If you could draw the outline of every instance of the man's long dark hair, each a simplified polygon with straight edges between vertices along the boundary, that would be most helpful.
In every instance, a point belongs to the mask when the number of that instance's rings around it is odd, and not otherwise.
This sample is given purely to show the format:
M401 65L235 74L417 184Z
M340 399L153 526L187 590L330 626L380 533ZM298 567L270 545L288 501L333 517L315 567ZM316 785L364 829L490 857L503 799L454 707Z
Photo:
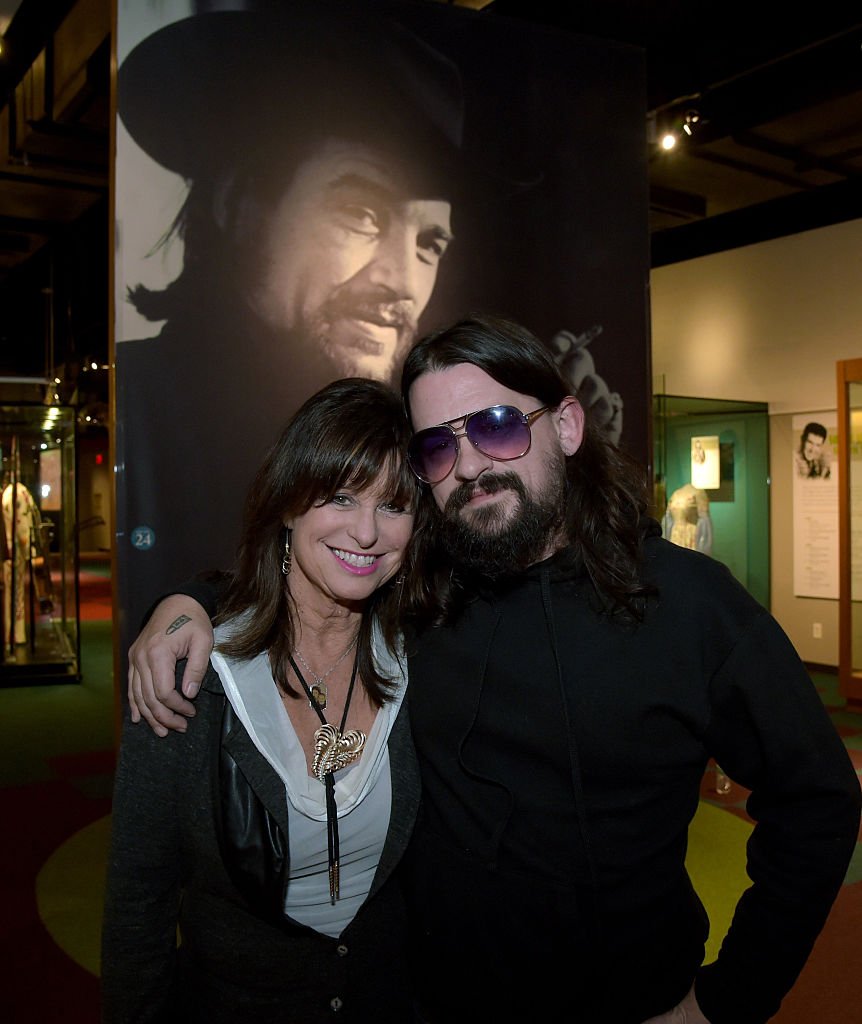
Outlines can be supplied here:
M343 488L361 489L382 484L390 500L411 509L417 507L418 487L403 458L410 429L397 393L383 383L358 377L333 382L308 399L291 420L265 459L249 491L236 566L217 620L221 623L241 615L241 624L217 649L242 660L269 651L274 677L283 690L296 696L297 691L289 683L289 653L294 649L296 609L290 594L290 577L281 573L286 531L284 521L328 500ZM400 643L401 585L393 578L372 593L364 607L358 642L358 672L373 703L382 705L391 681L382 675L373 657L372 638L376 624L390 649L397 652ZM410 573L414 554L413 541L407 550L401 573Z
M641 580L639 571L643 532L643 517L648 507L645 474L637 462L610 442L592 422L585 409L585 429L582 444L566 461L567 484L565 526L573 558L585 570L605 611L636 619L642 619L644 600L654 589ZM536 399L536 405L557 406L572 392L547 349L524 327L503 318L474 314L420 340L408 355L402 375L402 399L410 415L409 391L417 377L464 363L473 364L507 388ZM442 555L425 544L423 557L435 571L433 588L426 577L426 594L412 594L419 623L440 621L453 614L459 605L457 566L448 567L437 564ZM434 502L427 488L422 501Z

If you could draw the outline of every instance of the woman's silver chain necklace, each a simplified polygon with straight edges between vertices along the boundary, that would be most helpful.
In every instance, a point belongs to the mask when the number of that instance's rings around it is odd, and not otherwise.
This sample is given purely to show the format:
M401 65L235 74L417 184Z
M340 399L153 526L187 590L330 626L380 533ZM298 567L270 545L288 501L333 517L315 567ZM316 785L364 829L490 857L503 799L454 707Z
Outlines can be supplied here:
M309 688L313 699L321 710L326 710L328 692L325 681L346 658L357 644L358 632L350 644L331 667L320 677L309 664L297 648L294 652L298 659L314 680L314 684ZM313 707L311 700L308 707Z

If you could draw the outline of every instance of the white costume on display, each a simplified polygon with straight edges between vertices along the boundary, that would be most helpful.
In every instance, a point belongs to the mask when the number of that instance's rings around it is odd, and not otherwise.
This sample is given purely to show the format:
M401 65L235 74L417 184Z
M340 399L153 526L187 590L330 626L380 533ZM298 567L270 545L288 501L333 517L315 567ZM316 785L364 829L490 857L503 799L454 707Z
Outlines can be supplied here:
M663 536L679 546L697 550L706 554L711 554L713 534L712 523L709 512L709 498L705 491L687 483L673 492L669 500L662 524Z
M3 566L5 635L2 643L8 643L10 638L10 601L12 594L12 559L15 559L14 602L14 642L21 645L26 641L25 618L25 583L28 573L28 556L31 537L36 536L41 523L39 509L30 491L22 483L6 485L2 495L2 507L7 550L9 557L4 560ZM17 496L17 506L14 517L14 539L13 534L13 491Z

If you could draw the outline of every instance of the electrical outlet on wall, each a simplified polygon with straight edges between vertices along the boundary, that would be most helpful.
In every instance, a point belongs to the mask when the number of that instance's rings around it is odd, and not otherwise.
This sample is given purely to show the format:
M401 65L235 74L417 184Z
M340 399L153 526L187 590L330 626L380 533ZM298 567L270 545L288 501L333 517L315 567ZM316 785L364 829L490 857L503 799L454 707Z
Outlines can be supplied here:
M822 639L823 633L822 627L822 623L816 622L812 624L812 632L813 638L818 639Z

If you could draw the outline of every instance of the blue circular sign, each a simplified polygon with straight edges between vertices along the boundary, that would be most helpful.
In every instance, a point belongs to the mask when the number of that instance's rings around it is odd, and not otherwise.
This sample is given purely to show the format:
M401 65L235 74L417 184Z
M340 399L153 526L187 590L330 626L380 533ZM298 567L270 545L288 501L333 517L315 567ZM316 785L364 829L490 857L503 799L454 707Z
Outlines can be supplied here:
M133 529L130 536L132 546L138 550L149 550L155 545L155 531L151 528L147 526L140 526Z

